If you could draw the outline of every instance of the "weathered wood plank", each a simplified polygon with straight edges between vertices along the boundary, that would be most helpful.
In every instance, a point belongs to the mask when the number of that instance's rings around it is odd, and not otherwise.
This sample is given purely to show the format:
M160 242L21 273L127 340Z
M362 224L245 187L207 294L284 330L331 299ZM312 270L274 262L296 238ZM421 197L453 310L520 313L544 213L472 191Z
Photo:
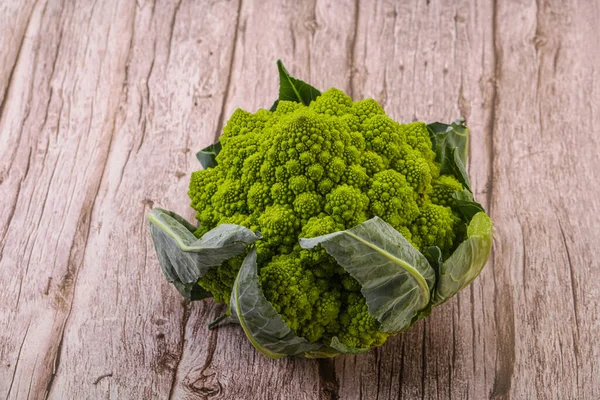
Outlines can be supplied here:
M494 132L494 169L492 211L497 221L497 246L494 259L494 273L497 285L497 297L506 299L508 310L497 308L496 312L509 316L499 318L499 338L507 338L513 357L509 378L502 389L516 397L543 398L598 398L597 366L599 317L600 291L596 283L600 276L599 262L590 250L600 235L600 224L598 194L600 181L598 177L600 142L593 133L598 122L597 107L600 102L598 31L592 27L600 11L597 2L567 5L555 1L500 3L497 8L497 25L496 46L499 59L497 96Z
M0 391L7 398L168 398L182 349L182 332L187 314L160 274L147 233L145 214L153 203L190 214L184 203L172 199L185 198L188 171L193 160L191 149L213 138L203 139L203 132L215 132L228 73L236 21L226 4L127 2L98 2L81 5L53 2L36 5L29 23L0 125L2 134L2 210L15 208L2 238L0 268L2 325L11 328L2 332Z
M211 141L219 123L218 116L226 92L236 26L235 3L182 2L132 4L136 7L124 27L129 34L126 70L110 155L110 162L105 172L99 194L101 200L92 216L96 233L91 240L76 294L77 306L66 328L66 353L74 356L62 360L54 398L60 399L62 393L72 393L76 397L171 398L185 342L185 328L190 315L190 306L180 306L181 300L164 281L154 255L154 248L147 234L146 213L153 205L176 210L191 218L193 214L187 206L186 196L189 172L198 163L193 154L205 143ZM90 382L107 373L113 375L94 385L97 394L90 395ZM98 309L98 315L89 318L89 308ZM91 367L80 372L81 360ZM208 305L199 305L195 309L208 309ZM90 347L101 350L90 353ZM85 290L95 286L97 291ZM108 226L105 221L116 221Z

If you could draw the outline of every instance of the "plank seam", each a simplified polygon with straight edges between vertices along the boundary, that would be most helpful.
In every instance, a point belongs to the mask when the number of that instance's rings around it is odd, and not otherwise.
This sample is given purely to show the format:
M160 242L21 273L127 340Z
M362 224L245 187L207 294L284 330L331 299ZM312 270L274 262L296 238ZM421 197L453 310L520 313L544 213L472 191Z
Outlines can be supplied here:
M189 303L183 303L184 310L181 324L181 328L179 344L179 352L177 358L177 360L173 374L171 386L169 392L168 400L172 400L177 382L178 375L179 371L179 367L182 359L185 348L185 337L187 326L191 312Z
M7 101L10 90L11 89L15 71L21 56L23 45L25 41L31 20L37 6L37 1L33 6L25 27L22 38L20 42L16 57L13 65L9 74L7 85L2 97L2 101L0 101L0 120L1 120L5 105Z
M169 36L167 52L167 65L169 64L170 60L172 43L175 26L178 13L183 0L179 0L175 7L173 15L171 22Z
M355 60L358 32L360 13L360 0L355 0L354 25L354 32L350 48L349 61L350 83L350 97L356 101L355 92L354 78Z
M224 120L225 108L228 101L231 83L236 51L237 46L237 42L240 24L241 15L242 7L243 0L239 0L237 13L235 33L234 32L233 44L231 53L229 69L221 109L219 114L218 123L214 136L213 142L218 141L221 132L224 126Z

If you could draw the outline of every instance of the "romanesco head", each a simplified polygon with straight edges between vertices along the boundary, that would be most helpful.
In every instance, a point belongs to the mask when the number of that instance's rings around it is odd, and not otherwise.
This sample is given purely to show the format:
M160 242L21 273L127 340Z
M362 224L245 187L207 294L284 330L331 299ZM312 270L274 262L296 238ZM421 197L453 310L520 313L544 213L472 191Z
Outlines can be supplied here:
M382 344L390 334L379 331L379 322L370 315L359 283L320 247L310 250L299 248L299 237L311 238L350 228L377 215L388 222L418 249L436 245L446 252L454 248L458 219L451 210L453 194L464 189L453 176L440 175L426 124L420 123L399 124L387 116L381 106L373 98L354 102L340 90L330 88L308 106L296 102L279 101L275 111L260 110L254 114L237 109L225 125L221 139L222 148L215 167L193 173L189 187L189 196L200 225L194 233L198 238L219 224L230 223L242 225L261 233L263 237L256 244L260 284L265 296L294 331L310 341L328 343L334 336L349 347L366 348ZM227 302L242 259L236 258L210 270L198 283L212 294L216 301Z

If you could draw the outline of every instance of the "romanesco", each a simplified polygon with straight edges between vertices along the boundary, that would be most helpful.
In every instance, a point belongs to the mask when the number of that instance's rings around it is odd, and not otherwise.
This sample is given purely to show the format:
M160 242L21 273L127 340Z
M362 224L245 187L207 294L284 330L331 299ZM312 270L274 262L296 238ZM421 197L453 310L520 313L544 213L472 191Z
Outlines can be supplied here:
M236 223L261 233L263 237L257 244L259 280L263 293L291 329L311 342L327 343L334 337L347 346L365 348L381 345L391 335L380 331L378 321L370 315L359 283L342 268L321 248L306 251L298 246L299 237L310 238L350 228L377 215L401 232L418 250L435 245L447 253L455 246L458 219L451 211L452 195L463 188L455 178L440 174L426 126L422 123L399 124L388 117L378 103L371 99L354 102L339 89L329 89L308 106L281 100L274 111L260 110L254 114L237 109L227 123L221 141L223 147L217 158L218 166L193 173L188 193L201 225L195 233L198 237L222 223ZM212 294L215 300L228 303L234 280L243 258L238 257L210 270L198 283Z

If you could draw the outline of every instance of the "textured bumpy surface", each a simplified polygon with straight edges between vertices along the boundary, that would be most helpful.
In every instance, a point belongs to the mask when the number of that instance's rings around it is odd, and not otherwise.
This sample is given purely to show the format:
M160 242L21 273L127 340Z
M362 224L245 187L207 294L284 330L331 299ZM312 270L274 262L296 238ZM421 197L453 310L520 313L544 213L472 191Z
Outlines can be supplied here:
M286 338L258 332L264 323L259 311L274 309L295 334L311 343L322 343L327 354L334 348L346 354L356 354L384 344L389 336L404 331L431 312L434 292L438 304L450 298L477 276L489 258L492 245L492 223L480 205L473 200L464 166L468 150L468 129L460 120L450 124L417 122L401 124L391 119L374 99L354 101L340 89L332 88L322 92L289 75L282 62L277 61L280 77L279 99L269 110L261 109L254 114L238 108L228 120L218 143L200 152L198 157L204 168L191 174L188 194L200 225L196 230L184 221L175 229L182 217L171 218L171 224L161 223L161 210L149 214L153 239L166 279L175 284L186 299L208 297L241 309L247 307L257 312L237 315L242 326L257 326L257 331L245 330L254 345L266 355L272 357L271 344L281 349L275 355L298 355L295 343L287 354L282 345ZM257 299L236 294L245 292L250 279L236 280L244 256L237 252L220 265L204 268L215 256L191 270L189 252L200 252L200 245L185 245L191 232L202 241L208 237L220 235L223 225L261 233L261 239L256 244L256 259ZM470 227L476 209L488 223L475 230ZM187 286L184 291L172 275L180 275ZM208 254L231 253L228 249L212 248ZM435 253L431 265L423 254ZM304 247L300 238L311 238ZM300 340L295 335L290 345ZM203 295L189 296L194 291ZM301 98L305 91L310 98Z
M5 0L0 2L0 330L0 398L282 399L600 398L597 334L600 330L600 266L595 250L600 233L598 107L600 103L599 4L591 0L568 4L560 1L312 1L95 1ZM493 259L469 288L436 309L428 318L371 353L328 360L268 360L251 347L238 325L208 332L205 326L225 309L207 302L182 303L180 294L164 280L147 229L146 214L154 205L176 211L191 221L194 216L185 203L189 174L198 168L193 152L213 142L236 107L251 110L270 105L278 88L272 62L281 57L290 71L318 88L339 87L356 99L374 97L396 121L450 121L462 115L471 129L469 174L474 195L489 211L496 225Z

